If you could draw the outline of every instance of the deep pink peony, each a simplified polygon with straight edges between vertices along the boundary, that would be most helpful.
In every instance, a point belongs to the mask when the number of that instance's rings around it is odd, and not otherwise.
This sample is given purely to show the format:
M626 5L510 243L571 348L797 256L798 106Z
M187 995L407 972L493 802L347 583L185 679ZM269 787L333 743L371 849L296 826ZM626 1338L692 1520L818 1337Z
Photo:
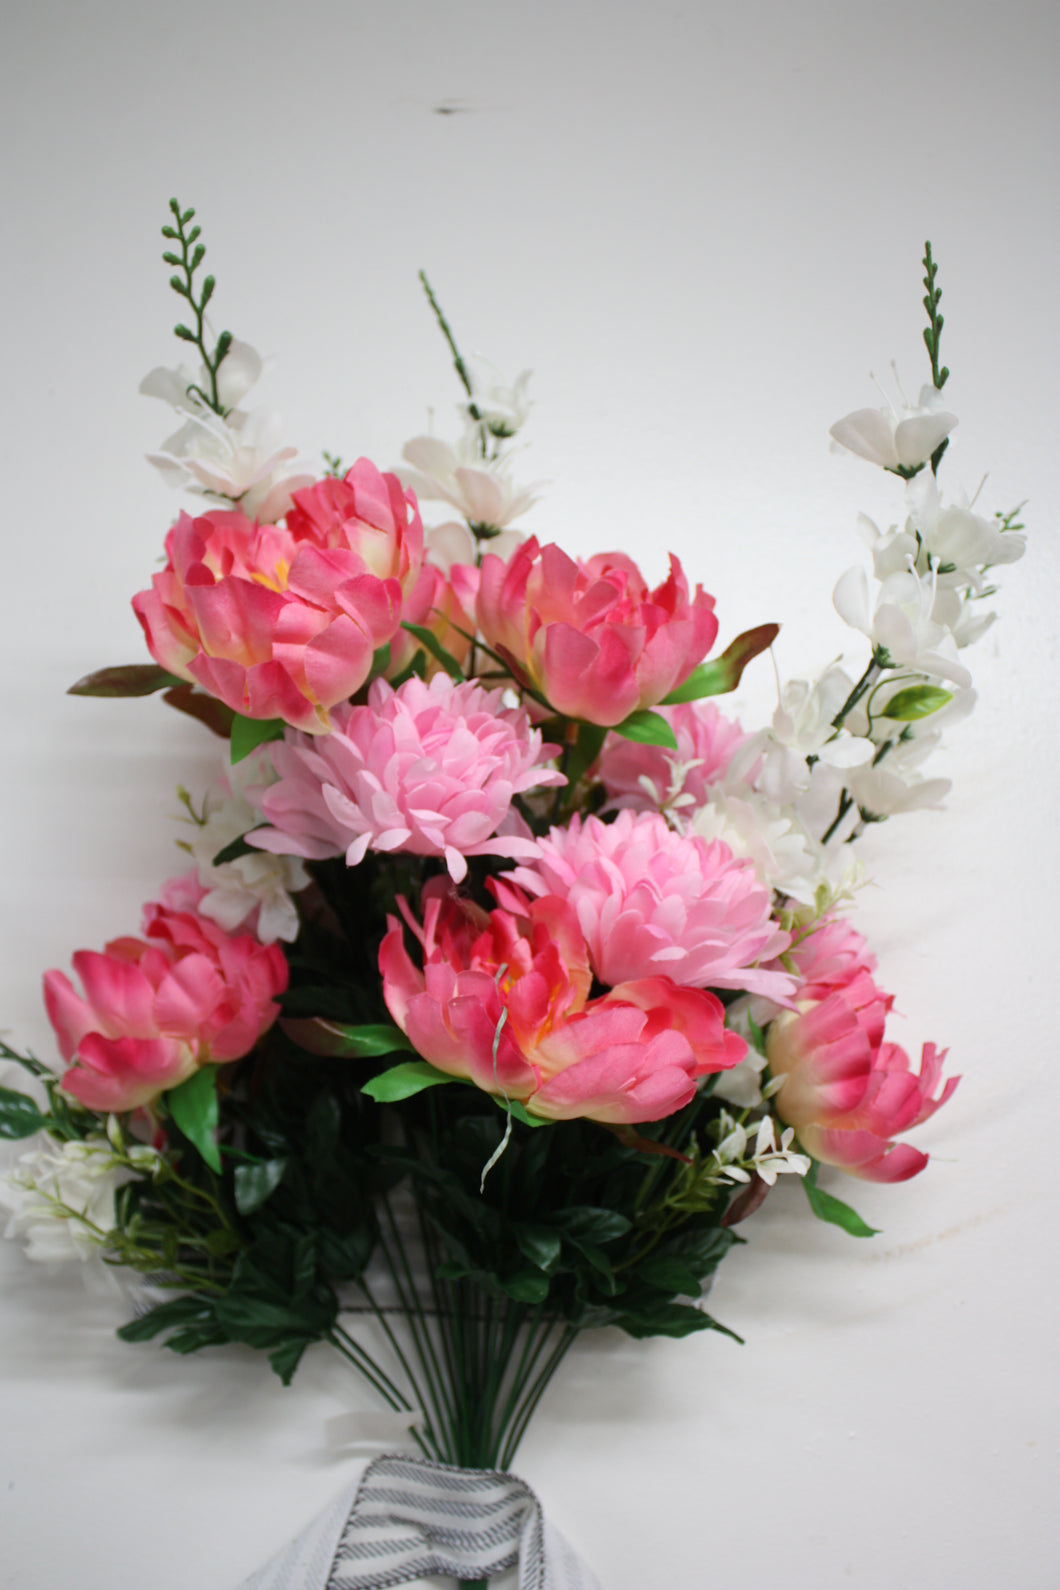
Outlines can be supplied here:
M401 924L393 917L379 956L387 1007L420 1054L441 1070L469 1080L493 1095L523 1102L534 1114L555 1119L585 1117L613 1124L663 1119L693 1098L697 1077L736 1065L747 1051L741 1038L724 1029L724 1009L713 994L676 987L667 977L642 979L590 1001L591 974L586 947L572 909L561 898L545 897L529 902L521 914L498 909L488 914L462 899L441 879L425 887L422 928L406 911L407 921L422 946L422 971L406 952Z
M512 798L526 790L565 783L562 774L542 764L555 754L521 709L504 708L502 691L488 691L473 683L456 684L442 672L427 683L413 676L396 691L382 679L372 683L368 706L338 708L333 715L333 732L324 739L312 739L289 732L285 743L270 748L279 780L262 794L261 806L272 827L255 831L249 841L258 848L315 860L345 853L348 865L360 863L368 849L444 857L453 880L461 881L467 872L466 856L489 853L512 858L534 854L531 836L512 832Z
M604 554L576 563L554 543L542 547L531 537L506 560L486 554L477 584L476 617L485 642L525 675L559 713L603 726L617 725L633 711L655 705L688 676L713 645L718 629L713 598L698 587L691 598L679 560L671 555L669 579L651 591L633 561L619 553Z
M400 624L403 599L415 586L421 567L423 530L415 500L392 475L382 475L368 460L360 459L342 481L328 479L298 493L285 525L258 525L237 512L211 512L193 520L183 513L166 539L167 567L132 601L152 654L163 667L215 695L240 714L253 718L278 718L309 733L327 732L330 709L351 696L369 677L374 652L392 639Z
M735 859L726 844L675 834L660 815L623 810L612 823L575 815L568 828L554 828L537 843L535 859L506 876L533 895L556 894L571 902L587 942L594 974L608 986L662 973L681 986L741 989L787 1003L796 980L783 970L757 965L784 952L791 939L773 920L771 892L758 881L751 862ZM503 879L497 881L500 904L510 906Z
M144 938L124 937L108 943L103 952L79 951L72 959L84 992L80 995L66 975L55 969L44 974L45 1003L64 1059L72 1064L63 1079L63 1089L94 1111L133 1111L189 1078L204 1063L221 1063L245 1056L280 1013L275 999L287 986L288 966L277 945L264 946L250 934L228 935L212 921L194 912L152 902L144 908Z
M677 740L677 750L633 742L614 734L607 736L597 770L612 805L644 811L699 809L707 802L711 785L723 780L737 751L750 739L738 723L725 717L710 699L658 709L670 724Z
M815 1158L865 1179L886 1182L905 1180L923 1170L929 1156L907 1144L895 1144L891 1139L928 1119L951 1096L959 1079L950 1078L934 1098L946 1052L925 1044L918 1076L911 1072L908 1055L898 1045L884 1041L885 1020L893 1000L876 987L871 976L872 961L859 934L837 920L811 936L801 958L807 981L799 991L798 1011L782 1013L770 1026L766 1052L772 1076L785 1078L773 1102L779 1118L794 1127L804 1150Z

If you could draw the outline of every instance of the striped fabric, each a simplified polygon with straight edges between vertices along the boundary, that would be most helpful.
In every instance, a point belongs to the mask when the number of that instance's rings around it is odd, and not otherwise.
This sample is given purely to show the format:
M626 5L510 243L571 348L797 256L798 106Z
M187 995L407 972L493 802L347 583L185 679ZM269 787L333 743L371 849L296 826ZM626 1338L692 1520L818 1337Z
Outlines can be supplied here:
M243 1586L245 1590L380 1590L413 1583L429 1575L446 1575L465 1580L488 1579L513 1567L518 1569L518 1590L601 1590L598 1581L581 1562L563 1536L545 1521L538 1498L524 1481L499 1471L459 1469L404 1455L387 1455L375 1460L364 1473L359 1486L340 1495L295 1542Z

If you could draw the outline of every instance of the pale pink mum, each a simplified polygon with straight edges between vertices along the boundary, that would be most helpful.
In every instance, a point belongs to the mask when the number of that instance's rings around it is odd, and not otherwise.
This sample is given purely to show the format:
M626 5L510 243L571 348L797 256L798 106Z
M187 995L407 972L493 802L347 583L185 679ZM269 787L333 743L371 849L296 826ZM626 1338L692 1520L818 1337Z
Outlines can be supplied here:
M613 823L575 816L567 828L554 828L537 843L535 859L508 876L533 895L556 894L571 902L587 942L595 975L608 986L662 973L681 986L743 989L787 1003L796 981L785 972L756 965L785 951L791 939L771 917L772 898L748 861L737 861L725 843L676 834L661 816L621 811ZM497 898L508 906L503 880L498 880Z
M456 882L467 874L466 856L485 854L520 857L534 853L533 840L513 832L497 833L503 824L513 827L512 798L528 790L566 782L560 773L542 764L555 753L520 709L504 708L502 691L488 691L473 683L457 683L440 673L427 683L413 676L396 691L382 679L371 685L368 706L337 709L331 735L314 740L291 733L271 750L279 780L262 795L261 805L272 827L253 833L250 843L275 852L317 859L345 853L348 866L360 863L368 849L443 857Z
M570 904L551 896L524 903L524 910L485 912L457 896L446 882L435 880L424 891L422 928L406 911L406 918L422 949L422 969L416 967L406 951L401 924L393 917L379 956L387 1007L420 1054L441 1070L469 1080L493 1095L523 1102L534 1114L553 1119L584 1117L604 1122L627 1123L662 1119L691 1100L700 1076L736 1065L746 1052L741 1038L725 1030L721 1002L708 992L678 988L666 977L642 979L590 1001L591 974L586 947Z
M843 983L829 991L827 982L817 984L818 1000L800 1000L798 1012L784 1012L770 1025L766 1052L772 1074L784 1081L773 1101L778 1117L795 1128L802 1148L813 1157L864 1179L888 1182L906 1180L923 1169L929 1156L907 1144L895 1144L891 1139L928 1119L951 1095L959 1079L951 1078L934 1098L946 1052L924 1045L919 1074L912 1074L908 1055L898 1045L884 1041L884 1022L892 999L875 988L862 960L839 972Z
M491 553L483 557L477 587L476 616L484 640L536 688L559 713L600 725L615 726L635 710L654 706L687 677L708 652L718 632L713 599L698 586L691 597L679 560L671 555L669 578L652 591L633 561L620 553L602 554L577 563L553 543L542 547L531 537L505 561Z
M285 525L258 525L237 512L211 512L193 520L183 513L166 539L167 567L132 601L152 654L163 667L220 698L237 713L253 718L278 718L309 733L327 732L330 708L349 698L369 677L375 652L394 637L400 625L403 599L415 586L422 559L423 529L413 495L405 493L394 475L383 475L364 458L341 480L326 480L297 493Z
M724 778L737 751L749 738L738 723L724 716L711 700L658 708L673 729L677 743L676 751L665 747L634 742L614 734L607 737L598 764L599 778L614 806L646 811L668 809L673 811L696 810L708 802L710 787Z
M64 1059L71 1064L63 1079L63 1089L94 1111L119 1112L134 1110L189 1078L202 1064L231 1061L247 1054L280 1012L275 998L287 988L288 966L278 946L265 946L248 934L233 936L195 912L153 903L144 908L144 938L126 937L109 942L103 952L80 951L72 958L83 992L79 994L65 973L52 969L44 977L45 1004Z

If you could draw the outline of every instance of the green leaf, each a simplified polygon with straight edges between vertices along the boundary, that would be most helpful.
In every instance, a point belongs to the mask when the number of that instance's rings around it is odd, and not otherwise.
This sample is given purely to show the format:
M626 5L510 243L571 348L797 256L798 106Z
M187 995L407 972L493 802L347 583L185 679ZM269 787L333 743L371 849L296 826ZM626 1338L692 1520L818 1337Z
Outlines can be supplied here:
M212 858L211 865L217 867L234 861L245 855L262 856L261 850L248 844L246 834L238 837L225 846ZM269 824L262 824L258 827L267 827ZM248 834L257 830L251 829Z
M680 1294L694 1297L699 1295L700 1289L699 1277L677 1257L657 1252L649 1255L637 1265L635 1273L637 1280L671 1294Z
M901 690L890 698L880 715L889 719L904 721L914 721L928 717L949 703L953 698L952 693L940 687L926 684Z
M554 1223L575 1241L586 1240L598 1243L606 1243L624 1235L632 1229L632 1223L628 1218L614 1210L589 1206L578 1206L574 1208L560 1211L554 1218Z
M742 1338L699 1308L689 1304L669 1303L657 1309L640 1311L617 1319L616 1323L628 1334L639 1340L656 1335L680 1338L702 1330L715 1330L742 1344Z
M561 1257L562 1245L560 1236L550 1227L534 1224L518 1225L513 1228L517 1244L524 1256L539 1269L547 1273L553 1270Z
M251 719L235 713L232 725L231 736L231 751L230 760L233 765L241 761L260 745L272 741L282 739L287 726L282 719Z
M515 1276L508 1279L500 1279L500 1286L509 1297L518 1302L536 1305L545 1302L549 1291L549 1281L547 1277L534 1271L521 1271Z
M234 1174L234 1191L237 1210L242 1215L249 1215L263 1205L282 1180L288 1162L285 1157L270 1160L241 1164L236 1167Z
M0 1139L14 1140L30 1136L44 1129L48 1123L48 1119L32 1099L15 1090L0 1087Z
M387 1023L350 1025L320 1017L305 1018L283 1018L280 1023L282 1030L295 1043L307 1052L326 1058L376 1058L403 1051L414 1052L411 1043L400 1029Z
M220 1155L214 1135L220 1117L216 1088L216 1067L207 1063L186 1081L166 1094L169 1110L176 1125L198 1151L207 1165L218 1174L221 1169Z
M818 1162L814 1162L802 1182L813 1213L820 1220L837 1225L851 1236L863 1238L879 1234L878 1228L872 1228L846 1203L817 1187L817 1176L820 1168Z
M498 1098L494 1101L503 1109L510 1110L511 1115L525 1125L534 1128L555 1125L553 1120L531 1114L520 1101L510 1101L506 1104L503 1099Z
M85 676L69 687L67 693L73 695L108 698L141 697L165 689L183 685L184 681L155 664L135 664L103 668Z
M413 635L441 665L451 679L458 683L463 682L465 677L460 665L450 652L444 648L431 631L425 627L403 621L401 627Z
M676 705L731 691L736 688L747 663L771 645L780 631L777 624L765 624L743 633L735 639L720 657L699 665L685 681L664 698L662 705Z
M614 726L615 733L635 743L659 745L673 750L677 750L677 741L673 729L662 715L651 710L640 710L632 713L620 723Z
M281 1344L268 1353L268 1362L286 1387L290 1384L296 1369L309 1343L306 1339L295 1337Z
M374 651L368 678L373 679L384 674L390 665L391 657L391 646L389 642Z
M414 1095L428 1088L459 1080L438 1070L424 1061L411 1061L399 1064L364 1084L363 1092L380 1103L396 1102Z
M213 1302L194 1295L184 1295L167 1301L156 1306L143 1315L118 1328L116 1335L124 1341L136 1343L150 1340L165 1330L178 1326L200 1325L206 1327L213 1319Z

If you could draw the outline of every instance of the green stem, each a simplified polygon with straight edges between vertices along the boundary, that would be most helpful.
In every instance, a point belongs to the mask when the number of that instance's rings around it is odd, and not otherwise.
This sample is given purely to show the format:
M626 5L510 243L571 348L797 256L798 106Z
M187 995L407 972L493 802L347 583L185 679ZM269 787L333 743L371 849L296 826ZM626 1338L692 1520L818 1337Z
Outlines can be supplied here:
M578 1333L574 1327L566 1326L556 1347L550 1355L529 1391L518 1413L501 1455L500 1467L505 1470L509 1468L530 1420L548 1385Z
M822 845L827 844L837 830L843 820L853 806L853 800L848 791L844 788L841 794L836 815L821 839Z
M481 423L481 414L475 405L473 387L467 367L455 341L454 336L444 313L433 291L425 272L421 270L418 275L440 329L449 347L457 374L469 397L468 412L477 423Z
M412 1406L384 1372L358 1343L337 1325L327 1339L395 1411L412 1411ZM415 1429L411 1429L410 1433L424 1456L430 1459L444 1459L444 1455Z

